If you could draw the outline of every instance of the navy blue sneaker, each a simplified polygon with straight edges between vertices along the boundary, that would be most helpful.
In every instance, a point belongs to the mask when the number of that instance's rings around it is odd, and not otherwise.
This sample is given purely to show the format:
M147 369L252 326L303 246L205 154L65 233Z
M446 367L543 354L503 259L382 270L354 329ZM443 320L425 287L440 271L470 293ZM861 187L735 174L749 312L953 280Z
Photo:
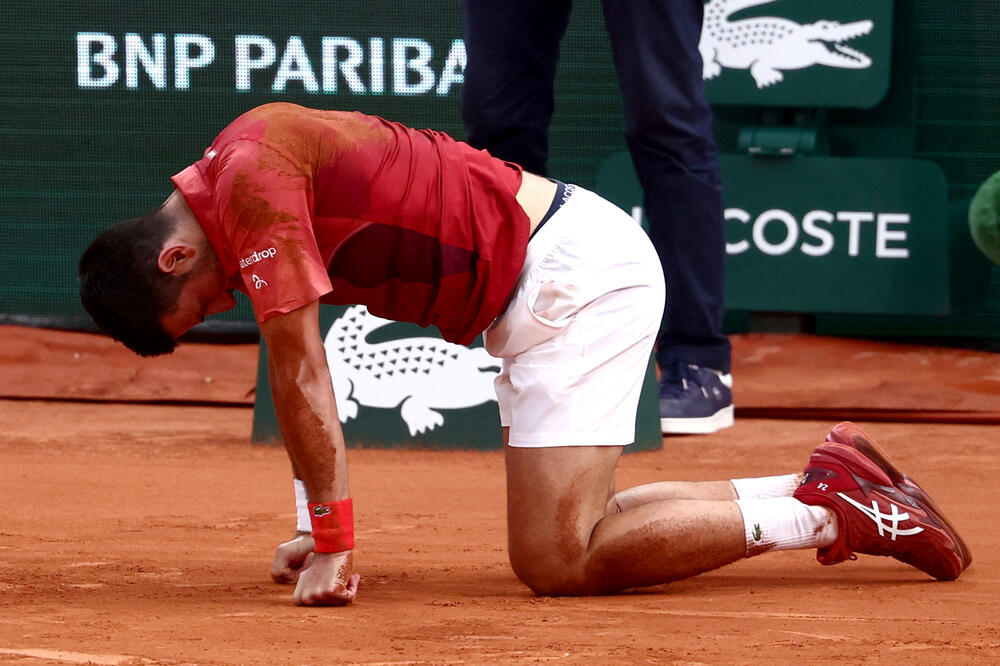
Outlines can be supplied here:
M732 376L709 368L689 364L681 366L679 380L670 381L666 376L660 381L659 404L662 434L708 434L733 425Z

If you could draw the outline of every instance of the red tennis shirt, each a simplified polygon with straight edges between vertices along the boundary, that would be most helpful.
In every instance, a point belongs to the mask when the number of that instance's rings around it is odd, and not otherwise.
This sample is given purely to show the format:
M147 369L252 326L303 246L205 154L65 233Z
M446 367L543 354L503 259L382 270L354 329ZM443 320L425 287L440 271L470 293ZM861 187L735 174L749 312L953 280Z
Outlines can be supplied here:
M322 111L278 102L248 111L223 130L199 161L172 177L208 238L229 277L229 287L247 292L259 322L317 301L334 304L365 304L373 314L390 319L437 326L447 340L467 345L499 315L522 267L529 233L529 219L514 198L521 182L521 167L499 160L439 132L412 129L384 119L353 112Z

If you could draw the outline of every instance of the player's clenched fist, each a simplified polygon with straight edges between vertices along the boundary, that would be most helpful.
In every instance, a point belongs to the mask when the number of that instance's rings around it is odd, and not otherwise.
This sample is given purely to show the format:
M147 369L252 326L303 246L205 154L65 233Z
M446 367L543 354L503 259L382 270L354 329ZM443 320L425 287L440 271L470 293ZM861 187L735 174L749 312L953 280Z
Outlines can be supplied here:
M295 584L300 573L309 566L313 556L314 544L312 536L308 533L301 533L291 540L283 543L277 547L272 565L271 576L275 582L285 584Z
M306 564L307 568L300 571L293 599L298 605L325 605L336 606L349 604L354 601L361 576L352 573L352 551L337 553L318 553Z

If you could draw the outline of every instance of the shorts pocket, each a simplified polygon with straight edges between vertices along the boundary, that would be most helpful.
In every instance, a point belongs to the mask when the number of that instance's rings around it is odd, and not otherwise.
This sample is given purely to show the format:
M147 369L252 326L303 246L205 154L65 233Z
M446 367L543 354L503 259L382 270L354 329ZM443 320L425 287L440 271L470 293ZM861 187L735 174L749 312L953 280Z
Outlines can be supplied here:
M514 357L553 338L572 322L580 308L576 301L579 294L574 285L553 281L546 281L534 285L518 296L499 319L486 331L485 344L487 351L494 356L504 358Z

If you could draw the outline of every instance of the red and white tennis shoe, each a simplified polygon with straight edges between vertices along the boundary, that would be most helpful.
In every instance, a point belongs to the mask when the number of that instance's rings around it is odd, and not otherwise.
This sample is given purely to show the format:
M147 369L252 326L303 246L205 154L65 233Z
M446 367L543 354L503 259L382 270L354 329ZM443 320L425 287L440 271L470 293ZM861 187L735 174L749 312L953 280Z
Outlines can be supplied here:
M835 427L827 441L817 447L811 456L802 482L793 496L806 504L828 507L837 514L839 535L832 545L818 550L817 559L823 564L835 564L855 557L854 553L894 557L940 580L954 580L972 562L968 549L925 491L895 467L873 440L852 424L843 423Z
M954 527L927 492L923 490L917 482L897 468L883 449L876 443L874 439L858 426L850 422L843 422L836 425L827 436L826 440L851 446L858 450L883 470L893 483L894 487L902 492L919 505L926 506L930 511L930 516L934 516L955 543L959 555L962 561L962 570L968 567L972 560L971 552L958 534Z

